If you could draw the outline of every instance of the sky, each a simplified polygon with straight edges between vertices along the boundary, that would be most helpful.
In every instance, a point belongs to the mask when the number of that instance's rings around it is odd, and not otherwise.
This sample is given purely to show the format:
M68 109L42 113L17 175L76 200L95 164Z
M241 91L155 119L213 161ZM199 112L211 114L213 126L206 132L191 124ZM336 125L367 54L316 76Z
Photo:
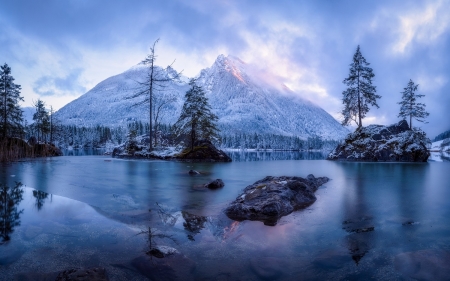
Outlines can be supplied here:
M342 120L342 96L345 86L342 82L349 74L349 65L358 45L375 75L373 82L381 98L378 102L379 108L371 108L362 124L391 124L399 121L398 114L402 91L410 79L419 84L418 93L426 95L421 99L430 115L427 124L414 122L432 138L450 128L450 21L450 1L340 0L332 1L270 0L169 0L165 1L139 0L118 1L114 0L0 0L0 64L7 63L11 68L17 84L22 86L23 106L30 106L39 98L54 109L58 109L85 93L104 79L123 72L144 59L154 41L160 39L156 46L157 64L165 67L175 61L172 67L189 77L194 77L204 68L211 66L219 54L238 56L243 61L257 65L277 76L296 93L322 107L338 120Z

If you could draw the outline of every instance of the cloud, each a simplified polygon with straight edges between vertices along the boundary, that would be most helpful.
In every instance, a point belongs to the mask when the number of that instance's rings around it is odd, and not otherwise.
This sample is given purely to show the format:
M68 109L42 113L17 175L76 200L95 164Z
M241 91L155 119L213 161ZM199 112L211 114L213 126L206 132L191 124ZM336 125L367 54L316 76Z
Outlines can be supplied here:
M450 28L450 6L447 1L439 0L437 1L429 1L415 2L419 5L406 5L397 13L392 13L392 10L383 10L374 22L372 22L372 27L382 26L387 31L392 33L392 43L390 44L391 50L394 54L410 54L412 48L417 48L416 44L427 46L434 44L439 40L443 38ZM386 22L390 24L392 29L386 28Z
M80 81L80 77L82 73L82 69L75 69L68 74L64 77L43 76L36 80L33 87L34 91L41 96L59 96L76 95L81 92L85 92L86 88L81 85Z
M157 38L161 39L156 48L158 57L157 64L166 66L176 59L174 68L191 77L197 75L202 68L211 66L219 54L234 55L276 76L299 95L316 103L338 119L342 108L341 97L345 86L341 81L348 75L349 65L358 44L375 72L374 84L382 98L379 102L380 109L372 108L365 123L376 122L387 124L398 121L397 115L400 93L410 78L420 84L420 90L426 95L424 100L430 113L429 124L422 126L432 136L450 128L450 119L444 105L449 104L450 57L448 53L450 46L450 4L444 0L422 1L381 0L377 1L239 1L235 0L161 1L157 5L148 0L112 1L66 1L50 0L44 5L31 0L3 1L0 13L0 63L7 62L12 68L17 83L22 85L24 98L28 102L41 96L48 98L56 109L75 98L110 76L121 73L142 60L148 52L148 48Z

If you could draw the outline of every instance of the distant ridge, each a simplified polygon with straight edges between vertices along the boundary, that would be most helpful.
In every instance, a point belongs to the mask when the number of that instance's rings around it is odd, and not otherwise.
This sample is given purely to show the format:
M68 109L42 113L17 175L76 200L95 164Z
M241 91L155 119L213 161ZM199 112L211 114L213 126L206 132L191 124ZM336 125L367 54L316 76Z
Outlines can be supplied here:
M349 131L338 123L335 119L320 107L302 98L269 74L265 73L235 57L220 55L210 68L203 69L197 77L197 81L204 89L214 112L218 115L220 128L224 134L247 133L274 134L306 138L313 136L319 136L326 139L342 139ZM66 125L88 126L103 125L112 126L123 125L130 121L137 121L148 122L148 113L146 105L132 107L139 99L124 99L137 91L139 85L137 81L144 81L147 70L145 66L139 64L122 73L111 77L101 82L85 94L60 109L55 115ZM169 92L177 98L163 117L162 121L167 124L173 124L179 115L183 102L185 92L190 88L185 77L179 81L168 84L165 93ZM160 67L157 71L163 71Z

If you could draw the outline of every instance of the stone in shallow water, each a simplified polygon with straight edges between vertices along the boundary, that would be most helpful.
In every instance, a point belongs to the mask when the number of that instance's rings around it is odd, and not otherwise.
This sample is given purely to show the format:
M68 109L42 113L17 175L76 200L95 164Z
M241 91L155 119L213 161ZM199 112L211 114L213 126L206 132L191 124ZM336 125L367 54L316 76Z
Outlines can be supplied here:
M88 268L90 269L78 268L68 269L61 272L60 272L56 278L56 281L108 281L109 279L108 277L105 269L100 267L96 268Z
M317 188L330 180L326 177L315 178L313 175L309 175L305 178L297 177L275 177L269 176L246 187L243 193L236 198L224 211L227 216L231 219L239 221L246 220L258 220L262 221L267 225L275 225L278 219L296 210L307 207L316 201L314 193Z
M222 179L218 179L214 180L206 184L205 185L204 187L211 189L215 189L222 188L224 185L224 181L223 183Z
M412 252L401 253L394 258L394 263L395 269L404 275L404 276L418 280L449 280L450 276L450 251L429 249L427 250L423 250Z

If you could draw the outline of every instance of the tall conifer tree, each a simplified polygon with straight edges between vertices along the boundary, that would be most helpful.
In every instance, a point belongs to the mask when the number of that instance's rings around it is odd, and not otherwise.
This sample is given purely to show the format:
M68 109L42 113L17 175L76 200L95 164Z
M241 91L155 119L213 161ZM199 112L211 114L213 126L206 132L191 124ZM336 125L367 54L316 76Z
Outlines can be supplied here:
M418 88L418 84L414 84L414 83L410 78L410 80L402 93L402 101L397 104L401 105L400 111L398 117L405 119L409 117L409 121L410 129L412 129L412 119L414 118L420 122L425 122L424 118L429 117L429 113L425 111L425 104L417 102L417 99L425 96L422 94L417 94L416 92Z
M50 132L50 121L49 114L45 107L45 103L42 100L38 99L35 103L36 112L33 115L33 120L35 121L34 125L38 134L38 141L40 141L44 139L46 135Z
M348 77L342 82L349 87L343 92L343 100L344 108L342 112L344 119L342 122L343 125L349 125L352 120L356 123L358 127L362 127L362 120L366 115L369 110L369 105L379 107L376 100L382 97L376 94L376 87L372 85L372 80L374 76L373 70L368 66L370 65L361 54L359 44L353 57L353 61L350 65L350 72Z
M200 86L197 85L195 80L191 78L189 85L192 87L185 93L185 101L180 116L175 124L174 123L176 135L188 135L191 149L193 150L195 141L201 139L211 140L218 137L218 131L217 124L218 117L213 113L203 90Z
M6 63L0 67L0 135L4 140L8 137L14 137L21 136L23 132L23 127L22 125L23 119L22 115L23 113L19 105L19 101L23 101L23 97L20 96L21 86L14 83L14 79L15 80L11 74L11 69Z

